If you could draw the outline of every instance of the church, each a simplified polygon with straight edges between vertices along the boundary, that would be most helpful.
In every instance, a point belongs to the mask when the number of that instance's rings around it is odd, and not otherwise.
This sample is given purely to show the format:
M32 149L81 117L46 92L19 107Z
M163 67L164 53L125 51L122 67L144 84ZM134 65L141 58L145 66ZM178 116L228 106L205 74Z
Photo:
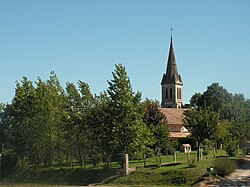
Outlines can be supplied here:
M190 134L187 129L183 126L183 112L188 109L183 108L183 82L181 77L178 72L176 60L174 52L173 42L172 35L171 38L168 58L166 71L163 75L161 83L162 99L160 111L164 114L167 120L170 134L170 138L173 139L184 138L190 135Z

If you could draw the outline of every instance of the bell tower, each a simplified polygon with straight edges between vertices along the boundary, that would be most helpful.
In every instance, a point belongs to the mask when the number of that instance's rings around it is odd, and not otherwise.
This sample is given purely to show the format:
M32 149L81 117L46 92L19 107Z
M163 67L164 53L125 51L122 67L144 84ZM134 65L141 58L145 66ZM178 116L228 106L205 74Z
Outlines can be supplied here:
M162 98L161 107L164 108L182 108L183 102L183 83L181 77L178 73L175 55L173 46L172 35L171 36L169 54L168 58L166 71L163 75L161 83L162 91ZM171 30L172 32L172 27Z

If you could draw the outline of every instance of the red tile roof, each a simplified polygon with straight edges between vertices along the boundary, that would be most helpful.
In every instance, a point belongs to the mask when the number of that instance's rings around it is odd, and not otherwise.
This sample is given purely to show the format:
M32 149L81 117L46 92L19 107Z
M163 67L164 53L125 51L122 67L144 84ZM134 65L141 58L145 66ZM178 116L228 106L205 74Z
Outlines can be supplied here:
M191 134L187 132L183 132L183 116L184 118L183 114L186 109L167 108L160 108L160 110L165 116L167 120L170 133L170 138L173 139L180 138L184 138L190 135Z
M183 124L183 114L185 110L186 110L188 109L184 109L170 108L160 108L160 111L166 116L168 124L170 125L175 124Z

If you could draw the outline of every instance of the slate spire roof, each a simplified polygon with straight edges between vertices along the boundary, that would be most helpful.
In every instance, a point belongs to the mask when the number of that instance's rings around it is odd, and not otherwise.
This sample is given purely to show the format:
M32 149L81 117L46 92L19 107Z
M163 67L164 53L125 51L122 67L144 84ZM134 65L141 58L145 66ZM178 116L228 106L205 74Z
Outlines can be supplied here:
M161 84L172 84L170 83L177 84L181 84L182 86L182 81L181 77L178 73L177 67L176 60L174 52L172 37L171 35L171 39L169 53L167 65L166 73L164 73Z

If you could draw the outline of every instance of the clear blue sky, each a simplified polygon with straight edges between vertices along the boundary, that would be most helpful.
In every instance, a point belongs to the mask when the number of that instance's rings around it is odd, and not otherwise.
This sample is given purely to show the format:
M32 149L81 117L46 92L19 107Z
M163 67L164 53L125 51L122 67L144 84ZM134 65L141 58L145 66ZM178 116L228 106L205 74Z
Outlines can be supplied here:
M89 84L92 92L98 94L108 87L107 81L112 78L112 72L116 63L121 63L126 66L134 91L142 91L143 99L147 98L161 100L161 89L160 84L162 75L165 71L170 39L170 27L173 26L173 40L178 69L184 83L184 100L186 104L195 92L204 92L207 86L214 82L218 82L230 92L235 93L242 93L249 99L250 97L250 0L216 0L202 1L184 0L180 1L164 0L0 0L0 63L1 67L0 80L0 102L11 102L14 94L16 80L20 81L24 75L34 82L39 75L44 81L48 79L50 71L54 69L63 87L67 81L76 83L79 79Z

